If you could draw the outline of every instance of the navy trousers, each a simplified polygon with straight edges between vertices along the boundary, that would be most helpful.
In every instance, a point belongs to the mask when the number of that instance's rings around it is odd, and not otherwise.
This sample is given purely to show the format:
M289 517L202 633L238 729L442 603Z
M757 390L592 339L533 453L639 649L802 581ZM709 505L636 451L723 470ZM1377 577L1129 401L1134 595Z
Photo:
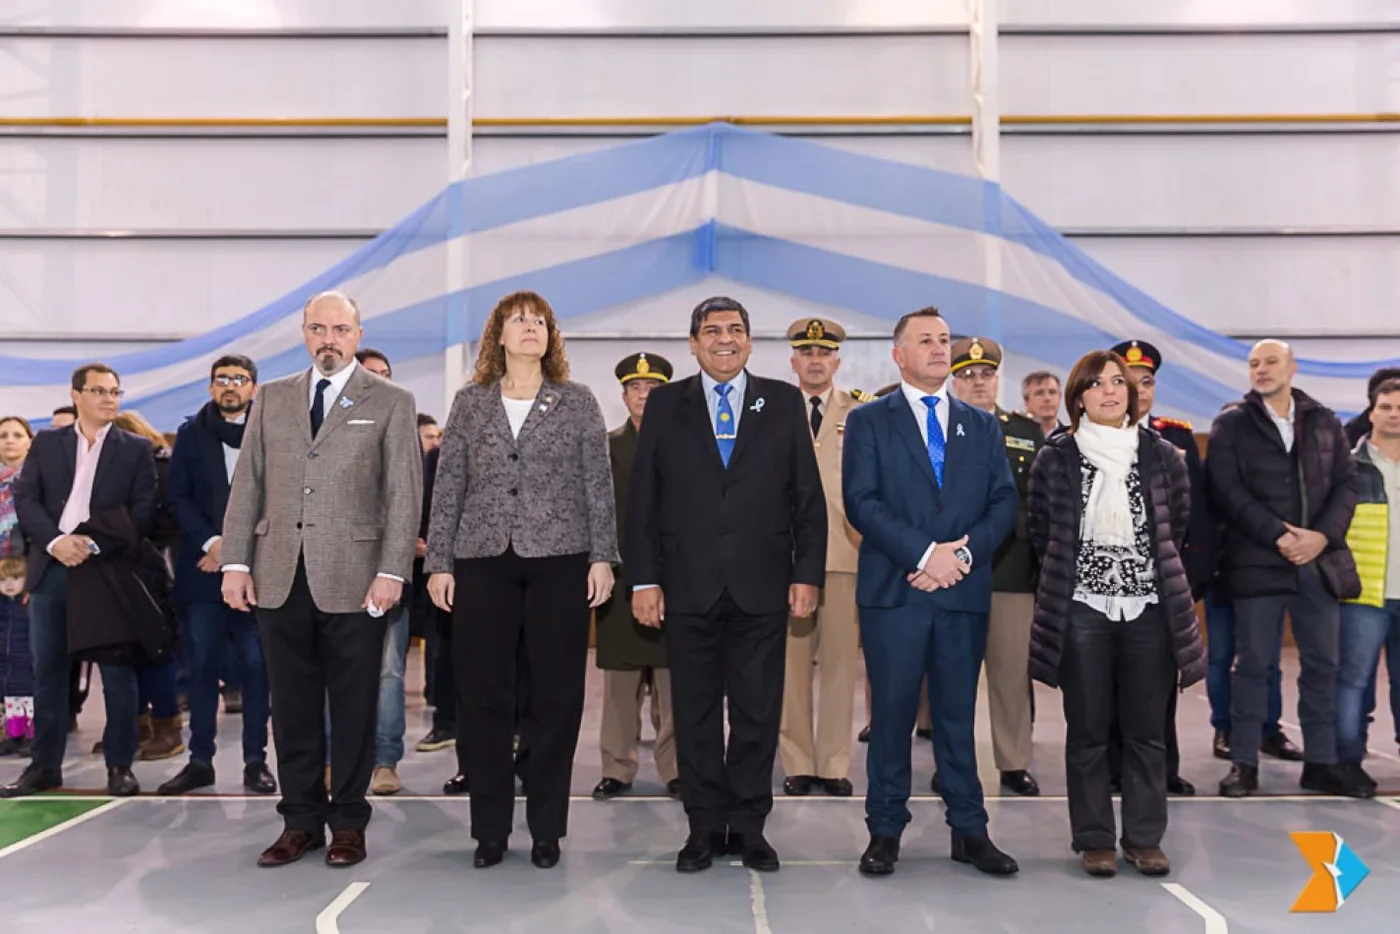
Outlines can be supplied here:
M872 707L867 766L868 788L866 803L867 826L871 834L899 838L912 817L907 805L911 790L911 751L921 683L927 675L935 758L939 766L940 786L954 840L985 834L988 820L977 770L974 725L978 681L987 642L988 614L949 612L935 607L927 599L917 595L909 605L897 608L859 607L859 619Z

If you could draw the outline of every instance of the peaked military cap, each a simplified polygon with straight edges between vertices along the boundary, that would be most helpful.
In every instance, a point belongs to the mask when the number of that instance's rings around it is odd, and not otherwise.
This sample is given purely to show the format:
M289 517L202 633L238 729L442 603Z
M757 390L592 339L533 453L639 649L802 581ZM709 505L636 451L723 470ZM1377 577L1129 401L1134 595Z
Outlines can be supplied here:
M974 336L962 338L954 342L951 348L952 362L949 372L954 373L973 365L988 365L998 370L1003 360L1003 352L999 344L989 339Z
M1119 343L1112 347L1111 351L1124 359L1130 367L1143 368L1155 373L1161 365L1161 356L1156 347L1147 342L1136 340L1132 340Z
M836 350L846 338L844 328L836 322L822 318L804 318L793 322L787 330L786 336L793 348L816 346Z
M669 361L659 355L640 352L624 358L615 369L616 378L624 385L633 380L642 379L656 380L660 382L669 382L673 374L673 368Z

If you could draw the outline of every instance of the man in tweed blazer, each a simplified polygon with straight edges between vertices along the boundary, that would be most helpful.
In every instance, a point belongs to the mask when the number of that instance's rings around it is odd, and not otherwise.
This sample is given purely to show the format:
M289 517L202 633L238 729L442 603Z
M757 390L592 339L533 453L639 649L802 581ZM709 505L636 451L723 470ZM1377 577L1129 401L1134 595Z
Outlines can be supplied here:
M364 831L371 813L365 796L373 761L380 664L386 631L385 614L401 599L403 582L411 577L421 504L421 460L413 395L360 367L353 357L363 333L354 301L336 292L313 297L303 312L303 335L315 365L308 371L264 385L249 419L224 519L223 597L236 611L256 607L271 687L273 725L283 797L278 807L286 830L258 861L263 866L283 866L324 845L325 826L333 831L326 864L347 867L365 859ZM331 797L327 799L323 771L326 697L331 711Z

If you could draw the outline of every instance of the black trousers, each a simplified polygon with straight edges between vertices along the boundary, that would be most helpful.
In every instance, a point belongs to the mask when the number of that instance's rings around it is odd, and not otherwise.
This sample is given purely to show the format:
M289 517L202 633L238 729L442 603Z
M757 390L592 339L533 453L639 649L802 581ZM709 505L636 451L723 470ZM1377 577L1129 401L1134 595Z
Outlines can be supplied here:
M512 742L516 722L519 655L524 652L530 674L530 695L520 725L523 740L528 737L529 751L525 772L528 825L534 840L555 840L566 835L571 774L583 712L590 616L587 600L587 553L524 559L508 548L501 556L456 561L453 646L471 792L472 837L482 841L506 840L512 832L515 788Z
M327 825L333 831L366 828L372 812L365 796L374 766L380 670L388 617L372 618L367 613L327 614L316 608L306 578L304 563L300 560L287 601L281 607L256 609L271 692L271 715L282 795L278 808L288 829L320 834ZM324 779L327 706L331 714L330 758L333 787L328 800Z
M1168 694L1167 711L1164 726L1164 735L1166 774L1169 779L1180 778L1180 754L1176 722L1178 693L1175 689ZM1108 752L1110 774L1115 783L1121 783L1123 754L1123 739L1116 706L1112 711Z
M446 621L447 625L441 625L438 616L448 617L442 611L435 608L428 624L437 633L431 644L433 650L429 665L434 671L433 711L432 726L434 731L442 730L454 734L456 738L455 751L458 774L467 774L467 742L463 728L464 721L460 713L461 696L457 684L450 617Z
M1122 809L1124 845L1143 847L1159 846L1167 824L1167 805L1164 730L1167 704L1177 675L1167 621L1159 606L1149 606L1135 621L1114 621L1080 602L1071 603L1060 673L1066 728L1066 767L1073 850L1114 850L1116 843L1108 757L1110 720L1116 709L1123 737Z
M745 614L726 592L704 616L669 615L663 626L671 668L672 694L681 794L692 833L716 833L728 830L743 835L761 834L772 805L772 778L779 733L785 672L787 613L753 616ZM726 701L730 726L727 747L724 728Z

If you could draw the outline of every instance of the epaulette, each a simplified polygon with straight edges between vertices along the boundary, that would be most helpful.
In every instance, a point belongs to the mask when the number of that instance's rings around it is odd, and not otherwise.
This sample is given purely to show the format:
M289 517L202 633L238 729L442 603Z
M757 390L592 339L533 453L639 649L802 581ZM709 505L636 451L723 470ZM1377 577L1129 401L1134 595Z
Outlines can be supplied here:
M1170 428L1183 429L1187 431L1194 431L1193 426L1188 421L1163 416L1153 417L1151 425L1154 429L1159 431L1165 428Z
M859 403L864 403L873 401L877 398L874 394L858 389L851 389L850 393L853 399Z

